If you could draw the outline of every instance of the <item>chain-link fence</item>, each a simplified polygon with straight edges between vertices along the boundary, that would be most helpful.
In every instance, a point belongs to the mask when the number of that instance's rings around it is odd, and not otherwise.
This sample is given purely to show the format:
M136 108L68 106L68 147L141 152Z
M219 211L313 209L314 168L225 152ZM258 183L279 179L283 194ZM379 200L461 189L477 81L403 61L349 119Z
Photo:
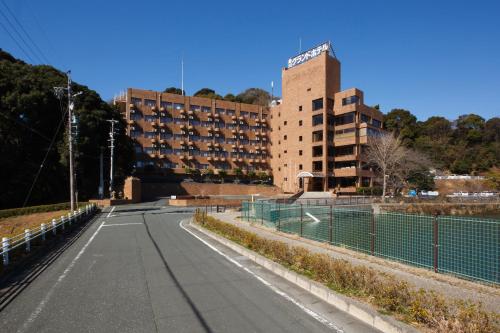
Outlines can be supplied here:
M264 201L242 202L242 215L243 219L307 238L351 249L383 258L387 258L413 265L432 269L437 272L445 272L472 279L500 284L500 220L491 219L449 216L434 216L397 213L373 213L370 206L354 207L345 207L321 205L317 206Z

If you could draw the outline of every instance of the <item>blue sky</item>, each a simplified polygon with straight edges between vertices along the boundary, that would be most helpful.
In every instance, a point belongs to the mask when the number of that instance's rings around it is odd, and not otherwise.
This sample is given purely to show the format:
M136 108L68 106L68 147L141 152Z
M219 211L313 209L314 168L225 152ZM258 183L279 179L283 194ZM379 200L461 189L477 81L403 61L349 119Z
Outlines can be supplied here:
M0 9L6 14L5 1L52 65L62 70L71 69L75 80L97 90L105 100L127 87L161 90L169 86L180 86L182 56L185 63L185 89L189 95L204 87L214 88L220 94L237 93L249 87L259 87L270 90L270 82L274 79L276 96L281 94L281 70L289 57L298 53L300 37L303 50L330 39L337 56L342 64L342 89L357 87L365 92L365 103L380 104L384 113L395 107L410 109L421 121L434 114L452 119L461 114L476 113L487 119L500 114L500 1L253 1L70 1L0 0ZM25 60L25 56L0 26L0 47Z

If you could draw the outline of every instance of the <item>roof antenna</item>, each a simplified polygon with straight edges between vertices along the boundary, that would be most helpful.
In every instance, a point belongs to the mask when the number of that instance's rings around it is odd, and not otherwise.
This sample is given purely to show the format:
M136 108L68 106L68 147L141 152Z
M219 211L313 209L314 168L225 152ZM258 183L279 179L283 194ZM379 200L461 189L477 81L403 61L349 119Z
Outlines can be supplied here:
M303 52L301 51L302 49L302 41L300 36L299 39L299 53Z
M183 97L184 95L184 64L183 57L182 55L181 62L181 93Z

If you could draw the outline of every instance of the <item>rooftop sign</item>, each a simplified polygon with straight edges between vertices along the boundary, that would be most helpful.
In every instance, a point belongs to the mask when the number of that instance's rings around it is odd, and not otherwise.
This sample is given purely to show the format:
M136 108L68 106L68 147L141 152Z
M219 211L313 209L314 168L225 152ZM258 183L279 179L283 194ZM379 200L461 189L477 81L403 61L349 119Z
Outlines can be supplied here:
M321 53L329 50L331 46L330 42L326 42L319 45L292 58L289 58L288 63L288 68L291 68L303 63L307 61L320 55Z

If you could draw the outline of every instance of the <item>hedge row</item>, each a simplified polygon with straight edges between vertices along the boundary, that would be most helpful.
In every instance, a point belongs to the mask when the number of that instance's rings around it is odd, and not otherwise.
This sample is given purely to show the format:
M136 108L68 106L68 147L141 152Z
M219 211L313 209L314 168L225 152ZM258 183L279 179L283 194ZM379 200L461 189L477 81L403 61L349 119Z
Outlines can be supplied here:
M62 203L35 206L19 208L0 210L0 219L14 216L18 216L31 214L36 213L56 211L62 210L66 210L70 209L70 202ZM80 206L86 203L80 203L79 207Z
M376 306L381 312L394 315L398 319L423 329L441 333L473 333L478 332L491 333L500 331L500 314L484 311L481 304L468 301L447 299L442 295L438 293L421 289L417 290L406 282L397 280L393 275L384 273L362 266L355 266L345 260L335 259L325 254L314 253L302 247L290 246L284 242L264 238L235 226L205 215L199 211L195 213L194 221L214 232L262 255L296 272L307 276L327 286L333 290L348 296L357 298Z

